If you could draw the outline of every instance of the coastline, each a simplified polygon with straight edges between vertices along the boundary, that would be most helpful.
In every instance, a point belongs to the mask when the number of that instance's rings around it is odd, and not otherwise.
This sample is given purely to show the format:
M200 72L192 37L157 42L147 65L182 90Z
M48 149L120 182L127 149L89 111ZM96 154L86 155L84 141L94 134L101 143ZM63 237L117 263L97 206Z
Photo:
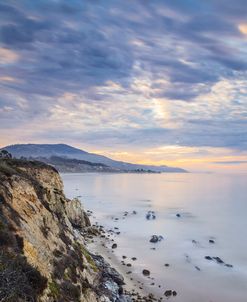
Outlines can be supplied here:
M109 243L110 245L114 244L114 238L111 233L106 231L100 226L98 229L101 234L90 239L87 243L87 248L92 255L100 256L103 257L106 262L109 266L117 271L124 278L124 282L123 287L125 295L130 297L134 301L160 301L164 298L169 298L173 295L168 291L162 295L161 292L162 290L159 292L150 286L147 285L147 283L154 282L154 278L149 276L142 276L138 273L132 272L131 267L126 266L126 264L123 265L124 261L119 258L115 253L114 250L109 247ZM96 224L94 227L98 227Z
M61 177L54 168L45 164L38 162L10 159L0 160L0 237L1 245L0 264L1 268L0 281L1 285L0 300L13 302L22 301L53 302L128 302L133 301L125 295L122 287L124 283L123 278L116 270L109 266L101 256L96 256L88 252L85 242L96 230L95 235L101 234L91 224L89 217L78 199L68 199L63 192L63 185Z
M170 301L208 302L208 300L230 302L235 301L244 302L246 290L246 268L245 255L242 251L247 244L234 235L240 233L246 224L246 219L244 212L228 212L236 203L244 209L246 204L243 194L238 201L231 197L232 192L237 192L243 188L246 192L246 178L225 177L219 179L217 175L195 174L190 173L185 175L155 175L151 176L117 175L63 175L66 195L70 198L78 197L86 209L90 209L89 213L92 224L103 225L105 233L101 234L108 238L105 250L100 246L106 239L100 237L99 243L95 242L92 248L98 252L105 255L105 259L110 262L125 278L127 284L126 289L133 284L129 281L144 280L147 289L142 286L145 294L151 291L157 292L166 301L164 294L166 290L175 290L178 294ZM149 243L152 234L162 235L165 239L156 244ZM207 260L206 256L219 257L226 263L234 266L229 267L214 261ZM155 211L156 220L147 220L145 216L149 210ZM147 279L142 273L143 269L150 270L150 276L156 280ZM219 227L219 223L227 229L227 233ZM235 224L237 214L241 224ZM132 268L122 264L123 259L126 264L130 263ZM113 243L117 244L117 248L112 249ZM131 257L137 257L136 261L132 262ZM233 191L226 188L229 183ZM236 251L235 244L240 248ZM216 243L210 243L211 238ZM128 270L133 272L127 275ZM181 217L176 217L178 212ZM139 285L134 288L139 290ZM124 260L122 256L128 256Z

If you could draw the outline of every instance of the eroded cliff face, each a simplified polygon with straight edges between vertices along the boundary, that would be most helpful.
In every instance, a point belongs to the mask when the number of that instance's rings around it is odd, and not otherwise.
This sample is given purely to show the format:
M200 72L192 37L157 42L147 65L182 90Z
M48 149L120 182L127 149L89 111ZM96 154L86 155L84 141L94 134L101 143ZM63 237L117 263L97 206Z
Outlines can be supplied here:
M90 222L79 201L67 199L64 194L62 181L57 171L50 166L37 162L14 160L0 160L0 243L1 247L0 264L0 301L7 301L93 301L124 301L125 297L121 296L123 280L116 271L108 267L102 258L92 255L87 251L82 233L90 229ZM9 283L10 289L5 288L10 274L13 278ZM18 267L18 272L13 269Z

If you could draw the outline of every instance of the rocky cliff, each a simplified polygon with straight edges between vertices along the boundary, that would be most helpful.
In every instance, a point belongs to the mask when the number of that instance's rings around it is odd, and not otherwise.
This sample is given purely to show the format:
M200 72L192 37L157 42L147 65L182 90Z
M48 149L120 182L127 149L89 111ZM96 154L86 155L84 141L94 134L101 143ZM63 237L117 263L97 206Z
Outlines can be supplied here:
M43 163L10 159L1 159L0 164L0 296L0 301L39 301L43 302L90 301L125 301L129 299L122 295L123 278L113 269L109 267L102 257L90 254L86 249L84 234L88 232L92 233L93 229L90 225L89 219L78 200L68 200L63 193L63 185L57 170Z

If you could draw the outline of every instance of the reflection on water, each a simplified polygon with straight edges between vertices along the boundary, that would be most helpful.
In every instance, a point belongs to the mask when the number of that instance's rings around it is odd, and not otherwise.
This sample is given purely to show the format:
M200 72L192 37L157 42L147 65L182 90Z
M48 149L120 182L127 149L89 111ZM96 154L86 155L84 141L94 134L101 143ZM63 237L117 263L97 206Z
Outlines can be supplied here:
M100 224L108 228L118 227L121 234L115 238L118 246L115 252L119 259L124 255L137 258L132 268L133 274L139 274L145 268L149 269L157 285L156 291L161 292L164 287L176 289L178 296L172 299L176 301L191 302L217 301L232 302L246 302L247 290L247 242L246 238L247 226L247 177L243 175L239 176L198 174L77 174L63 174L66 195L70 198L80 196L86 208L92 210ZM150 237L155 234L165 238L157 243L149 243ZM154 211L156 218L148 220L146 216L148 211ZM211 257L219 257L225 262L223 263ZM124 217L124 211L128 211L128 215Z

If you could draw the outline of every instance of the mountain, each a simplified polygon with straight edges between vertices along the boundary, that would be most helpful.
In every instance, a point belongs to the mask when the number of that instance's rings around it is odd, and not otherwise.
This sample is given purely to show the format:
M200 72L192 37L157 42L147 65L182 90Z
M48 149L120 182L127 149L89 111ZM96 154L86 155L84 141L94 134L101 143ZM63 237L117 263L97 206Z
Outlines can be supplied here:
M44 158L48 159L52 157L52 156L61 157L69 159L74 159L81 160L93 163L98 163L106 165L110 167L124 171L128 171L143 170L147 171L149 170L157 172L165 172L186 173L187 171L181 168L164 166L146 165L128 163L120 161L116 161L104 156L92 153L87 152L77 148L64 144L17 144L13 145L10 145L3 148L0 150L6 150L11 153L14 157L18 158L22 157L29 158Z

